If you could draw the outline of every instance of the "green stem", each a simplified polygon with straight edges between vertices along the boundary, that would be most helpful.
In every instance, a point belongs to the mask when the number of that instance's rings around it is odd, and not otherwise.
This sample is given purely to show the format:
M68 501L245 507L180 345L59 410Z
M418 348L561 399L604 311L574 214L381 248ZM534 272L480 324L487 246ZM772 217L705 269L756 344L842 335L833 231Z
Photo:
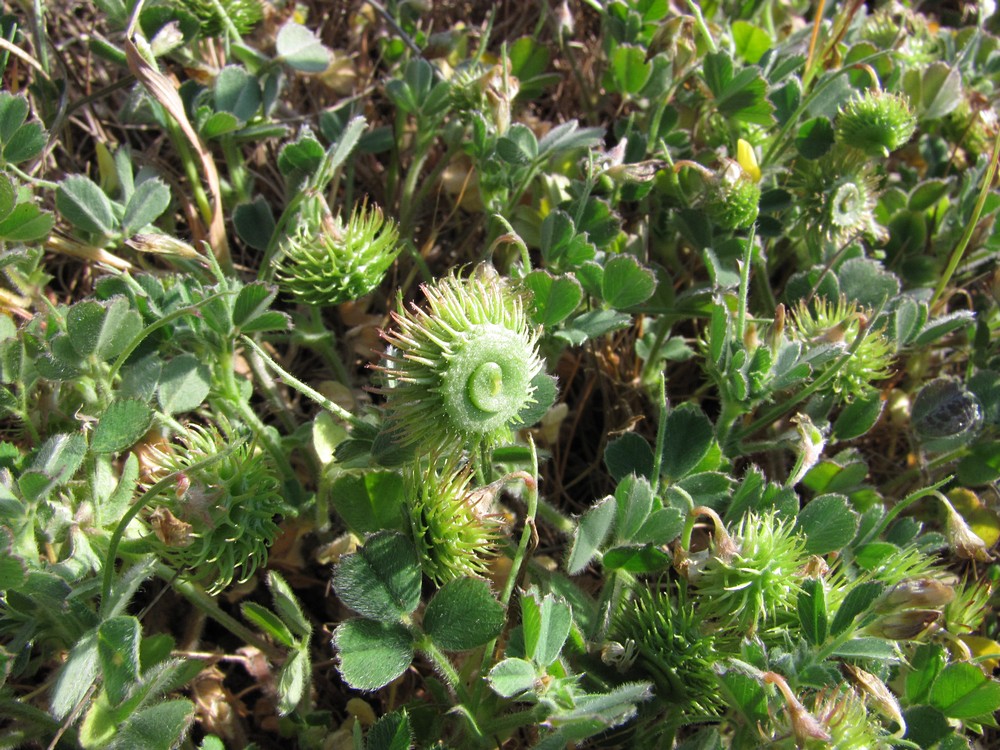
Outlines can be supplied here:
M237 203L249 202L251 198L249 186L250 182L243 155L231 134L220 138L223 153L228 170L231 185Z
M279 441L263 422L254 410L250 408L249 404L238 396L226 399L223 403L233 408L241 420L254 431L256 437L271 456L285 480L297 485L298 480L295 472Z
M226 43L230 38L238 43L241 39L239 31L229 16L226 10L219 0L209 0L215 12L216 18L226 30Z
M527 726L537 724L545 719L546 707L539 704L528 708L504 714L490 721L484 723L482 728L484 735L494 736L498 735L504 737L508 736L515 730Z
M917 467L906 471L884 486L882 490L883 495L891 494L900 488L920 477L923 471L930 473L937 469L963 457L969 453L969 446L962 446L951 451L942 454L929 461L922 467Z
M700 8L695 0L686 0L687 5L695 20L695 23L701 35L712 53L718 53L718 47L709 29L701 12Z
M469 703L469 694L456 669L446 655L438 649L428 635L421 635L416 645L417 650L424 654L432 663L434 667L445 679L455 694L459 703L465 704Z
M241 339L245 346L252 350L266 365L276 372L283 382L315 402L320 406L355 427L366 425L363 421L342 407L336 404L289 373L274 360L255 342L246 335L241 335Z
M820 663L824 661L834 654L840 647L857 636L858 632L868 625L874 620L874 616L870 615L863 617L856 623L855 627L848 627L839 635L829 642L824 645L822 649L817 652L816 658L816 662Z
M431 191L437 189L441 174L447 169L453 155L458 151L463 139L459 138L454 142L447 145L446 151L438 158L432 170L421 181L421 185L419 189L410 201L414 206L418 206L424 203Z
M494 214L493 218L503 225L507 233L500 236L493 242L489 249L489 255L492 256L493 252L501 242L510 242L516 245L520 250L524 276L531 272L531 262L528 248L525 242L517 233L506 219L499 214Z
M758 291L763 293L766 309L771 315L776 308L777 302L768 277L767 268L767 264L764 259L769 254L765 251L767 246L765 241L765 248L757 256L756 264L758 272L757 277L758 282L757 287Z
M498 600L506 609L519 578L520 571L527 557L529 544L535 533L535 519L539 506L539 497L537 485L538 477L538 463L537 452L533 441L529 441L532 460L532 469L530 475L526 472L517 472L510 477L524 479L527 489L527 507L524 524L517 548L513 556L510 570L503 589ZM497 637L487 642L483 655L480 672L485 673L493 660ZM475 691L477 701L480 693L479 685Z
M652 474L653 489L658 489L661 481L660 477L666 436L666 424L668 412L665 383L665 377L661 369L657 379L658 392L657 397L657 403L659 414L657 433Z
M499 600L505 607L507 606L519 576L520 569L525 560L528 548L535 529L535 518L538 511L538 465L537 452L533 441L529 440L532 459L532 470L530 476L525 472L517 472L514 476L521 475L527 488L527 508L524 525L516 552L512 563L510 572Z
M214 598L193 582L176 578L175 572L159 562L156 567L157 575L170 584L173 589L182 595L202 612L248 644L259 649L273 662L283 660L285 654L223 610Z
M5 169L13 173L22 180L36 187L44 188L50 190L57 190L59 187L59 183L34 177L28 174L13 164L4 164Z
M693 530L700 515L694 512L694 500L688 495L687 499L691 506L688 511L685 518L685 522L680 539L680 547L686 553L690 548L693 534Z
M244 399L237 384L233 367L233 350L227 350L219 354L219 368L223 381L223 398L218 401L220 409L234 413L246 425L252 429L256 437L271 456L285 480L293 485L298 482L295 472L279 441L266 426L257 414Z
M305 200L315 198L315 192L310 190L303 190L297 192L285 207L278 219L274 230L261 258L258 270L258 280L273 283L275 274L275 265L273 261L277 255L281 246L281 242L290 235L295 228L292 224L294 220L298 218L298 213L301 205Z
M291 411L290 407L283 396L279 391L273 378L258 356L253 351L245 351L244 355L250 367L254 378L258 385L258 390L263 393L274 408L274 413L281 422L286 432L291 433L297 429L298 423Z
M417 182L420 178L423 167L429 153L429 149L434 139L425 137L418 140L416 152L405 177L400 196L400 216L399 229L401 237L411 237L413 233L413 226L418 207L413 200L417 190ZM434 133L434 128L429 128L427 132Z
M605 641L611 625L611 621L625 592L635 581L634 576L623 570L614 570L602 588L597 610L598 614L597 632L593 634L591 640L600 643Z
M653 343L649 350L649 354L645 361L641 377L643 383L649 382L653 375L654 367L660 367L660 361L659 352L669 335L672 325L671 321L665 316L661 315L655 322L655 335ZM662 376L662 368L661 366L657 376Z
M48 41L45 16L45 11L43 5L43 0L33 0L33 7L35 22L33 28L38 61L45 72L47 78L51 79L51 75L50 64L48 54Z
M987 197L990 193L1000 154L1000 132L995 140L990 162L976 203L972 214L958 243L950 256L949 261L944 272L941 276L935 290L931 303L932 308L936 305L955 272L965 253L978 224L983 211Z
M571 536L575 531L577 527L576 523L543 498L539 496L537 509L538 517L547 524L555 529L564 535Z
M742 344L746 330L747 302L749 291L749 278L752 261L756 224L752 224L746 243L746 247L743 259L740 265L740 278L738 294L738 309L737 313L735 337L738 343Z
M935 494L942 487L954 478L950 475L930 486L912 493L891 508L877 525L854 547L859 549L868 543L876 539L884 532L900 513L922 498Z
M735 423L747 412L740 403L727 399L723 391L722 406L716 429L717 436L717 440L725 455L731 455L729 449L732 431Z
M196 314L201 307L224 296L236 294L232 292L221 292L205 298L194 304L178 309L147 326L127 345L112 365L108 375L109 382L113 380L124 363L149 334L183 316Z
M186 137L182 133L179 126L170 114L166 113L164 120L167 131L180 159L200 214L206 226L210 226L214 214L210 199L204 189L195 159L192 153Z
M351 383L351 378L336 348L337 339L335 333L325 326L322 320L322 313L321 308L309 305L310 322L308 330L304 331L296 330L295 335L320 354L342 384L349 387Z

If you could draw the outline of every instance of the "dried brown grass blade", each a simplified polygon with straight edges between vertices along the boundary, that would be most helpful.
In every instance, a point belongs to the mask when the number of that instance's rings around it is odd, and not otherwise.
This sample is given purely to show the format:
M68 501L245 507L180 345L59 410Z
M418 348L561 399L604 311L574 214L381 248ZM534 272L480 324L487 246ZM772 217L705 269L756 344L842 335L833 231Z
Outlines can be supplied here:
M225 228L219 176L212 156L204 146L186 115L182 101L172 81L153 67L139 52L131 38L127 37L124 42L128 66L137 79L176 122L201 162L202 174L212 199L212 211L207 230L208 241L220 265L224 268L231 268L231 258Z

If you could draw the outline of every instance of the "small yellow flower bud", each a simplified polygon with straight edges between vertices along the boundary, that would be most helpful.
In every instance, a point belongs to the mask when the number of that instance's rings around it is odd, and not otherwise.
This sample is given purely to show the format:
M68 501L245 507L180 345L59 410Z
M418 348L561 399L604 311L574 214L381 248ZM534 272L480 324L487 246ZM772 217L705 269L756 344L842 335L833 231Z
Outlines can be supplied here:
M743 170L755 183L760 181L762 177L762 173L757 161L752 145L743 139L738 139L737 146L737 160Z

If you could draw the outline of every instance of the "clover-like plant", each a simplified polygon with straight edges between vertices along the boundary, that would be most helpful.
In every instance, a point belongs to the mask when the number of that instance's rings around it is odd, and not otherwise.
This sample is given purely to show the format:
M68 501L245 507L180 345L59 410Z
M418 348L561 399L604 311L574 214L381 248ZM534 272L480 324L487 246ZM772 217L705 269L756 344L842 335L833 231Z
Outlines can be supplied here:
M421 452L430 453L450 447L492 447L508 439L512 427L520 423L523 410L533 402L534 380L543 367L536 348L537 334L529 326L522 297L505 281L481 269L464 279L454 274L423 288L429 309L400 309L392 315L394 327L381 333L388 345L381 367L387 381L383 390L393 427L401 443L418 447Z

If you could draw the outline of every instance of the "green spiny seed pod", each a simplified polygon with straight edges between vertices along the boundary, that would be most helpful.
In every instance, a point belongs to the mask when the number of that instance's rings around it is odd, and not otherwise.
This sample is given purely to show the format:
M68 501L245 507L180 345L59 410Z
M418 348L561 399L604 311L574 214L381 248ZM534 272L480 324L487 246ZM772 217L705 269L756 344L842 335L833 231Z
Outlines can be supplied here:
M157 494L155 507L147 520L153 532L148 538L159 556L170 566L204 585L213 593L223 590L236 578L241 583L249 579L258 567L266 563L268 548L281 530L274 518L291 511L282 498L280 483L264 455L246 443L224 454L228 441L216 429L191 426L179 442L166 449L153 451L157 474L182 471L174 495ZM214 455L219 457L208 463L203 462Z
M805 747L828 748L837 748L837 750L887 750L893 746L892 738L869 708L864 698L852 689L834 687L813 695L814 703L812 714L829 735L828 740L807 742Z
M819 160L799 159L788 185L800 207L799 225L810 245L821 250L830 244L836 249L848 241L864 236L882 239L886 236L885 230L879 225L874 216L878 195L878 180L869 161L858 152L839 146Z
M656 686L655 693L658 700L676 707L688 714L701 716L715 714L722 703L718 690L718 680L713 668L717 658L712 636L703 633L701 626L703 619L690 603L680 598L676 600L666 591L651 591L644 587L639 589L634 599L624 602L613 620L610 635L617 647L602 652L602 660L616 666L625 674L632 668L651 678Z
M879 90L869 90L863 96L854 98L840 109L835 126L835 136L837 141L873 156L887 156L910 140L916 128L916 118L904 96Z
M739 162L727 158L723 167L715 179L710 182L705 195L705 206L712 221L723 229L743 229L751 226L758 216L761 193L760 185L742 167Z
M315 196L304 203L297 229L282 245L283 254L277 262L277 276L283 289L307 305L330 306L357 299L373 291L381 282L387 270L399 254L398 230L393 220L385 218L379 208L365 204L355 208L347 222L333 216L322 199Z
M523 409L533 402L535 377L543 367L536 348L537 333L530 330L521 296L499 277L480 271L465 279L452 275L422 287L429 309L401 308L392 314L394 327L381 333L388 346L380 368L386 377L385 395L390 421L402 445L413 445L426 454L457 447L494 446L510 438L511 427L520 423Z
M738 636L755 634L761 625L794 611L801 586L802 572L809 560L805 547L805 539L794 527L792 522L781 519L772 511L762 515L746 514L732 536L737 546L737 550L715 551L692 579L699 594L695 605L704 618L720 622L720 630L735 628Z
M246 34L263 19L263 0L214 0L172 0L175 6L197 18L201 26L201 35L206 36L216 36L221 34L225 28L223 14L241 34Z
M872 43L879 49L891 49L900 38L901 32L905 30L905 21L897 15L893 4L888 4L866 18L861 30L861 34L864 39Z
M407 478L410 521L423 572L439 585L456 578L487 575L491 561L498 555L497 545L503 524L501 516L493 512L494 489L490 487L479 490L470 488L472 477L471 469L452 466L436 467L432 465L422 470L413 470Z
M856 302L848 302L842 295L835 303L823 298L816 298L811 304L801 300L796 309L790 333L794 339L815 345L820 344L834 345L846 352L850 349L859 336L863 337L848 360L842 364L829 384L830 390L844 401L871 395L876 391L871 383L888 378L892 373L891 366L895 353L895 348L885 335L884 329L868 331L868 316L858 309Z

